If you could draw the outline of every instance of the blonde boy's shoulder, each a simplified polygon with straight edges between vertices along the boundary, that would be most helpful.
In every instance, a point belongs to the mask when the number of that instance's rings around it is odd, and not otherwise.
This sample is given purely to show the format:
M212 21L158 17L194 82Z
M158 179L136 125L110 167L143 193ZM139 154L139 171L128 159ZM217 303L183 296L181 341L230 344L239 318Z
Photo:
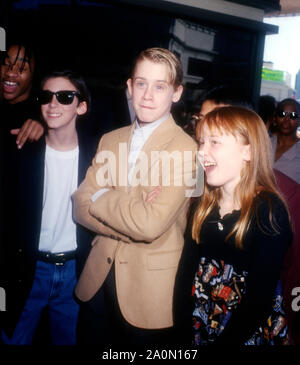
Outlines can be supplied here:
M189 147L189 150L197 150L198 146L195 140L180 127L179 125L175 124L176 134L176 138L179 144L184 147Z
M116 138L121 137L128 133L130 133L130 131L132 127L132 125L127 125L129 126L122 127L111 131L106 133L101 137L107 139L113 138Z
M101 146L105 145L106 147L110 145L112 143L114 144L120 142L126 142L126 137L124 136L129 136L131 131L132 125L131 125L113 130L104 134L101 138L98 144L98 148Z

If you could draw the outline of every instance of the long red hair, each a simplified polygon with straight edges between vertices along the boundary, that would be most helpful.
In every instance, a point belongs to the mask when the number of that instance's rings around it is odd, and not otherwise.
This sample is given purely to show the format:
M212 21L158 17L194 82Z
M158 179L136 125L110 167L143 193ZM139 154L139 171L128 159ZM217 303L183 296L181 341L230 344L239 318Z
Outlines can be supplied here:
M241 172L241 178L234 192L234 199L239 202L241 209L240 216L232 231L228 234L227 239L235 233L235 242L238 247L242 248L242 241L244 236L248 230L252 218L255 213L254 198L262 191L274 193L286 204L277 187L273 170L272 164L270 139L263 121L253 110L234 106L218 107L207 114L201 122L197 125L196 132L197 139L200 138L203 131L203 126L207 125L210 130L216 130L221 133L231 134L236 137L241 137L241 139L246 145L250 144L251 157ZM192 230L192 236L199 244L200 240L202 223L212 210L218 203L221 197L221 192L220 187L210 187L205 180L204 191L194 215ZM272 208L270 204L269 220L276 231L275 223L272 219Z

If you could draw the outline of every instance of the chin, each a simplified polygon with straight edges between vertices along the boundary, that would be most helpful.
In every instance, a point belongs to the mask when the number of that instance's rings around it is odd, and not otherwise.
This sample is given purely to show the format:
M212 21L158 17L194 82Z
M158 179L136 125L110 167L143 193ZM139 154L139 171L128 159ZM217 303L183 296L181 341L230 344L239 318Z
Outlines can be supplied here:
M4 99L9 101L13 100L17 98L18 97L10 93L7 93L3 92L3 97Z
M140 123L151 123L157 120L157 119L153 117L154 118L150 117L140 116L137 115L137 117Z
M219 187L223 185L222 183L218 183L218 182L212 180L206 179L207 186L208 185L211 187L215 188Z
M153 114L153 112L152 112L148 110L137 113L137 116L138 120L144 123L150 123L155 121L159 119L160 117L159 115Z

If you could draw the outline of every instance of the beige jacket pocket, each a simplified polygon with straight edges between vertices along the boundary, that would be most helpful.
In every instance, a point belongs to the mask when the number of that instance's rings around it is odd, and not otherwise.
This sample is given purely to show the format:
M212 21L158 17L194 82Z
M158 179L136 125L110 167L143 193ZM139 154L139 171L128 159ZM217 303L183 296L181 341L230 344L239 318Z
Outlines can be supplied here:
M147 255L147 269L150 270L164 270L174 268L176 268L178 265L182 250L180 248L179 250L175 250L162 252L158 253L152 253Z

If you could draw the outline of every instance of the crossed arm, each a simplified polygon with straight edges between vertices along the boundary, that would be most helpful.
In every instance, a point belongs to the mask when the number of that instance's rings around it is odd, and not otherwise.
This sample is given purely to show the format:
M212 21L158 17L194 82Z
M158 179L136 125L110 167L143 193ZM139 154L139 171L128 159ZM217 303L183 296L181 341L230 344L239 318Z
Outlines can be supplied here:
M73 196L74 202L74 213L75 219L81 224L99 234L116 236L123 241L151 242L167 231L177 218L179 212L185 208L189 200L186 196L186 190L192 187L184 184L188 179L183 175L187 172L182 169L181 181L183 182L180 186L176 186L172 181L174 171L171 173L170 186L161 186L156 188L152 186L140 186L127 192L108 185L100 187L96 180L97 172L101 166L95 157L88 171L85 179ZM100 188L108 188L110 189L94 201L90 199ZM101 141L97 152L101 151ZM193 173L189 170L189 177ZM175 164L179 163L175 160Z

